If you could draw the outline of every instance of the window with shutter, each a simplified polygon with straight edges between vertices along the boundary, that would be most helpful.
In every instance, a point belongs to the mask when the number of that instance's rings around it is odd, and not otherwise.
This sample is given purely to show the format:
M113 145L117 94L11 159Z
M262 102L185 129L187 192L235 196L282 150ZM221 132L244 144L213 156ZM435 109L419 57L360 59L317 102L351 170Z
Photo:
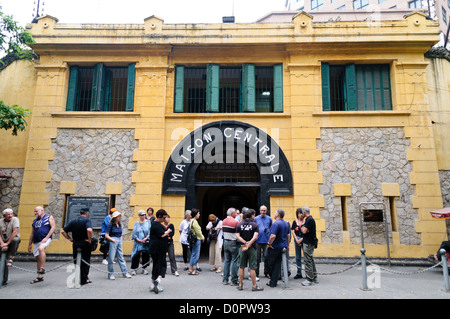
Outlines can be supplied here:
M106 66L101 62L92 67L70 66L69 83L66 108L67 111L134 111L135 78L135 63L130 64L122 67L110 67Z
M322 63L321 71L322 75L322 98L324 111L345 111L372 110L392 110L392 106L390 76L390 66L386 64L374 65L357 65L353 64L343 65L330 65L326 63Z
M175 88L174 113L207 113L212 112L225 113L254 112L283 112L283 69L281 64L270 66L258 66L254 64L245 64L237 66L222 66L215 64L209 64L204 67L175 66Z

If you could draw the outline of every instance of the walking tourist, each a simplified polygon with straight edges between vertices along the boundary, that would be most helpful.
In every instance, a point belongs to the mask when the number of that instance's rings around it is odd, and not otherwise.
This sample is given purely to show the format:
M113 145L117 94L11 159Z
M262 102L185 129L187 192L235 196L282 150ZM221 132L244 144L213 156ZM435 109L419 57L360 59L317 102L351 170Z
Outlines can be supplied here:
M171 227L165 230L162 224L164 220L168 213L163 209L159 209L156 213L156 218L152 221L151 225L150 240L150 252L152 259L153 263L153 267L152 272L150 290L157 294L163 291L162 283L161 283L164 273L163 273L166 260L165 259L166 254L168 247L168 237L172 231Z
M173 236L175 232L175 230L174 225L170 223L170 215L167 214L167 215L164 220L163 226L165 230L170 229L171 229L171 231L168 236L168 248L167 253L169 257L169 259L171 270L172 275L179 276L179 274L177 270L177 266L175 257L175 253L173 240ZM167 262L164 262L164 269L163 274L167 273L166 272L167 266Z
M191 247L191 256L189 266L189 270L188 275L198 275L199 271L193 268L197 266L197 264L199 259L200 253L201 244L205 239L202 233L201 228L197 220L200 218L200 213L198 209L194 208L191 211L190 229L194 234L197 238L197 240Z
M272 218L267 215L267 208L264 204L260 208L260 214L254 218L254 222L258 224L259 230L258 237L256 241L257 263L256 274L256 278L258 281L259 274L259 270L261 261L264 261L264 256L267 249L267 246L270 234L270 228L272 225Z
M185 265L184 271L190 270L189 269L189 262L191 254L191 252L189 244L187 239L189 228L191 217L191 213L190 209L185 211L185 216L179 227L180 238L179 240L182 246L182 251L183 261Z

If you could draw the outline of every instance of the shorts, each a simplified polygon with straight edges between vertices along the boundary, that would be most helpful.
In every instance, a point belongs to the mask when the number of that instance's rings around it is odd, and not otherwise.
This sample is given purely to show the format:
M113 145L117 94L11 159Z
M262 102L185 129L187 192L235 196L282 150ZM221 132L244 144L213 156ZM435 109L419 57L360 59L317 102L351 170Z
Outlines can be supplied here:
M249 268L255 270L257 269L257 254L256 250L253 246L248 249L244 251L240 248L239 250L239 254L240 258L239 265L240 268L243 268L247 267L247 262Z
M39 255L39 248L41 244L41 242L38 242L33 244L33 253L34 257L40 256ZM47 248L52 240L50 237L46 242L41 245L44 245L44 248Z

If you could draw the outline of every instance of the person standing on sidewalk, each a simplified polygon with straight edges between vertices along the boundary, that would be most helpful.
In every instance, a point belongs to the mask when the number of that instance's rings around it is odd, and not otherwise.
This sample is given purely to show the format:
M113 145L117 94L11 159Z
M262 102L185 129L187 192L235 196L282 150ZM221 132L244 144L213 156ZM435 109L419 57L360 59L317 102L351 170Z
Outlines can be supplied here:
M45 268L46 256L45 250L51 242L53 234L56 228L55 219L49 214L45 214L43 207L38 206L34 209L34 213L36 217L33 221L31 234L29 239L28 252L31 252L33 249L33 254L37 261L37 278L31 281L30 284L33 284L44 281Z
M285 211L281 209L277 209L274 215L275 221L272 225L270 230L271 234L269 238L266 261L266 268L268 272L270 277L270 281L266 285L270 287L276 287L281 274L281 269L283 249L289 250L290 236L290 230L289 223L284 220Z
M314 218L310 214L310 208L305 205L302 209L304 223L301 227L301 231L303 235L303 248L305 268L306 280L302 282L302 286L310 286L317 282L317 278L316 273L317 273L315 264L313 256L314 250L317 244L316 231L316 224Z
M201 228L197 220L200 218L200 211L194 207L191 211L191 216L192 216L190 224L190 229L194 234L197 238L197 240L191 247L192 251L189 266L189 270L188 275L198 275L199 271L193 268L197 265L200 256L200 252L201 244L205 239L202 233Z
M231 285L236 286L238 285L238 267L237 262L239 254L238 245L236 241L236 229L238 222L236 219L237 214L235 208L229 208L227 211L227 217L223 220L222 224L222 228L224 240L223 248L224 256L224 263L222 281L224 285L228 285L228 281L231 271Z
M12 266L12 264L14 259L21 240L19 232L20 224L19 219L15 217L11 208L8 208L3 211L3 217L0 221L0 254L6 254L6 267L4 268L4 272L2 281L2 285L6 285L8 280L8 267Z
M91 222L89 218L89 208L84 208L80 210L80 216L77 218L71 221L61 230L61 234L67 239L73 243L73 253L74 263L76 263L77 253L79 247L81 250L81 257L84 262L81 262L80 269L80 284L83 285L87 284L92 283L88 277L90 268L91 248L90 244L92 239L93 231ZM72 233L72 238L67 234L70 232Z
M156 213L156 218L152 221L151 225L150 238L150 252L152 259L153 263L152 276L152 280L150 288L150 292L153 291L157 294L163 291L161 283L163 275L164 267L166 264L166 253L168 249L168 236L171 234L172 230L171 228L165 229L162 224L168 214L164 209L159 209Z
M110 223L107 228L105 235L105 237L110 243L109 247L108 266L108 277L111 281L115 279L114 272L114 267L113 263L115 256L118 262L124 278L131 278L131 276L128 272L125 261L123 256L122 239L122 231L121 218L122 214L116 210L112 215Z
M240 256L239 275L239 283L238 290L243 290L243 280L245 267L249 267L250 271L250 275L252 283L252 291L261 291L264 289L256 284L256 278L257 256L256 249L254 245L258 236L259 229L258 224L254 223L255 213L254 209L250 209L245 213L244 220L239 223L236 229L236 233L237 241L240 243L241 247L239 251Z
M273 222L271 217L267 215L267 208L264 204L260 208L260 214L254 218L254 222L258 224L259 230L258 239L257 237L256 243L257 259L256 278L258 281L259 274L259 270L261 261L264 261L264 255L267 249L267 245L269 240L270 232L270 228Z

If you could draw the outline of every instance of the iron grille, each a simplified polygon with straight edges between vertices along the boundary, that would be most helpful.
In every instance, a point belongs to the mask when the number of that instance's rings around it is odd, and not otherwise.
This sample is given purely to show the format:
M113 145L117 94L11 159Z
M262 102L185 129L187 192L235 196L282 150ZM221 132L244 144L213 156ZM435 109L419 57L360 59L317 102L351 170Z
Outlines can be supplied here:
M128 67L114 67L112 68L107 68L107 82L109 82L107 86L107 95L106 100L110 100L106 102L106 106L110 105L109 110L112 111L126 111L127 90L128 72Z
M242 67L221 67L219 75L220 79L219 94L219 113L240 113L241 91L241 79Z
M259 171L255 164L251 163L214 163L208 164L203 162L199 167L196 172L196 183L220 184L227 183L260 183L260 176Z
M76 106L76 111L90 111L91 101L92 95L93 73L94 69L91 67L79 67L79 82L77 95Z
M184 96L184 107L187 109L183 110L188 113L205 113L206 105L206 77L207 71L205 67L190 67L185 69L185 74L184 83L185 87Z

